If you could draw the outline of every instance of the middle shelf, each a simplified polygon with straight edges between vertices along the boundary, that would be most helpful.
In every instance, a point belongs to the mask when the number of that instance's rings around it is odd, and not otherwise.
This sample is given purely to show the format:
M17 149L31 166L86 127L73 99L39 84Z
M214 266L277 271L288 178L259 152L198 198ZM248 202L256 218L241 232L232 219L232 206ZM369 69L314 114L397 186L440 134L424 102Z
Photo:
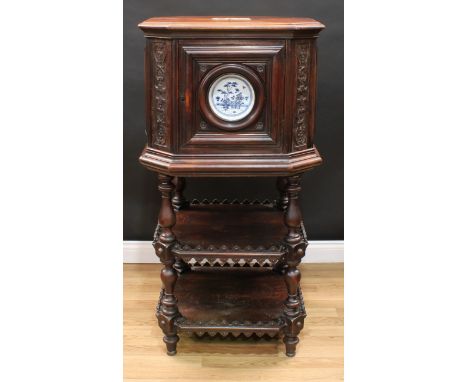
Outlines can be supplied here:
M283 241L288 231L283 220L284 212L276 206L275 202L266 201L262 202L256 201L209 201L205 199L201 202L196 200L185 204L183 208L176 212L176 223L172 230L177 238L172 250L176 257L181 259L191 266L252 267L272 267L287 253ZM157 242L161 228L158 226L155 233L155 240ZM303 240L307 241L305 232L302 225L301 235Z

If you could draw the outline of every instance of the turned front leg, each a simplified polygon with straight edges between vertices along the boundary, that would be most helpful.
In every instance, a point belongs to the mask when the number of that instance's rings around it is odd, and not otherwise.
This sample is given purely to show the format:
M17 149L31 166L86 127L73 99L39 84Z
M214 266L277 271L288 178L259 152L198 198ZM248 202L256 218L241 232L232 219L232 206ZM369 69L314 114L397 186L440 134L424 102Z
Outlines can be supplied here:
M301 309L299 294L299 286L301 275L297 267L305 253L306 244L300 232L302 218L298 200L300 189L300 176L296 175L287 178L286 190L288 198L288 202L284 217L284 222L288 229L287 235L284 241L287 249L286 259L287 267L284 275L288 293L286 301L283 315L286 325L283 338L286 348L286 355L291 357L295 355L296 350L296 346L299 341L298 335L303 326L304 314Z
M285 273L285 280L288 292L288 296L285 302L284 316L286 324L283 341L286 347L286 355L290 357L294 356L296 352L296 346L299 341L298 335L303 327L304 316L301 310L298 290L301 277L300 271L297 268L297 263L293 262L290 262Z
M162 301L162 308L158 318L159 324L165 335L163 340L166 344L168 355L175 355L177 343L179 340L174 320L179 316L177 305L177 300L174 294L175 283L176 283L178 277L177 273L173 267L173 261L164 264L164 267L161 271L161 277L164 287L164 293Z
M161 308L157 315L159 324L165 335L163 340L166 344L168 356L176 354L176 345L179 340L175 323L175 319L180 315L177 306L177 300L174 293L175 286L178 276L173 266L175 262L175 258L172 252L172 247L175 242L175 236L172 229L176 221L176 217L171 202L171 198L174 187L172 181L172 177L161 174L158 177L159 183L158 187L162 196L162 202L158 220L161 231L157 241L153 244L156 252L164 266L161 272L161 278L163 285L163 295L161 303Z

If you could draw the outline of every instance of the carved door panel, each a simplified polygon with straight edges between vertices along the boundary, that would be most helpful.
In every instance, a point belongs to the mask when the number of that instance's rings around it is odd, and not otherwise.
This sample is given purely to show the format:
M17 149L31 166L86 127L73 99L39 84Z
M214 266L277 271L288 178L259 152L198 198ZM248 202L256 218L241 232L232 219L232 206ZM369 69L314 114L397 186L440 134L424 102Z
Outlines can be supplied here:
M177 152L182 153L193 153L197 152L216 153L230 151L238 153L279 153L283 151L284 139L281 126L284 120L285 60L285 42L281 40L195 40L182 40L178 42L179 72L179 114Z

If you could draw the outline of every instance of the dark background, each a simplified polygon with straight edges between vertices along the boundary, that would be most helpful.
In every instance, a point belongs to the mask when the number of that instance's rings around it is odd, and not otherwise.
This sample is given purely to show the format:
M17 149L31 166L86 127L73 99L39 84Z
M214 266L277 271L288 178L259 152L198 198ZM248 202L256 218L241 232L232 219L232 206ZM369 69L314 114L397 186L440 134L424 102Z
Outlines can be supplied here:
M123 71L124 93L123 116L124 122L123 203L124 217L123 240L151 240L154 232L160 200L155 174L143 168L137 160L146 141L144 107L143 64L145 39L137 24L151 16L200 15L245 16L249 15L313 17L327 26L318 39L318 84L316 144L324 160L324 165L303 175L301 201L304 221L309 240L343 240L343 0L337 0L163 0L125 0L123 10L124 52ZM275 179L271 178L187 178L186 198L257 198L261 200L276 197Z

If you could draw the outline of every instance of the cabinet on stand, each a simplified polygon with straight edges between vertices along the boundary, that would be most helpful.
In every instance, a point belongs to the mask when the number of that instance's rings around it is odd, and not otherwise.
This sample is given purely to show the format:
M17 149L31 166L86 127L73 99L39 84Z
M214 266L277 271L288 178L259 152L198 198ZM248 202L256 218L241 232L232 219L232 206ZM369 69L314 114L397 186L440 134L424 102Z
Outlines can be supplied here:
M242 17L160 17L146 20L139 25L146 37L145 63L146 119L147 143L139 160L147 169L157 172L162 202L153 244L156 254L164 265L161 275L163 285L156 311L158 322L163 331L168 355L175 355L180 333L185 332L200 336L255 336L283 337L287 356L294 356L306 313L301 293L299 264L305 253L307 242L299 204L301 174L320 164L322 160L314 144L317 64L316 42L319 33L324 27L320 22L306 18ZM278 199L273 201L211 199L185 200L184 189L190 177L277 177Z

